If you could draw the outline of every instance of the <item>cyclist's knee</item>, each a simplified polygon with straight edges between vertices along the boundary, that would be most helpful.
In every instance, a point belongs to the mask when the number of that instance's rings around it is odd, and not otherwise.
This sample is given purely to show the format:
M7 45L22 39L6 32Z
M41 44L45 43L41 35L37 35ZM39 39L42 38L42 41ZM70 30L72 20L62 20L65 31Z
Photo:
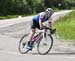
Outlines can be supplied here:
M33 28L30 33L31 34L35 34L36 32L35 28L34 30Z
M32 29L32 32L35 33L36 31L36 29Z

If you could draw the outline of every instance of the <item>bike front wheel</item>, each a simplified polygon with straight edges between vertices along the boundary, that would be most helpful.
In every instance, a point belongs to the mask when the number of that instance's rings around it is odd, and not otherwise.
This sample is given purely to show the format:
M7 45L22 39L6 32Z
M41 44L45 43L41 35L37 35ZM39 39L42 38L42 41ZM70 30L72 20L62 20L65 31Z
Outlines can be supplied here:
M37 46L37 50L40 55L44 55L48 53L51 49L53 45L53 39L51 35L49 34L47 34L45 38L44 36L43 39L39 41Z
M26 35L25 35L20 39L19 46L18 48L20 53L23 54L27 53L27 52L30 50L26 49L28 41L27 43L26 38L27 40Z

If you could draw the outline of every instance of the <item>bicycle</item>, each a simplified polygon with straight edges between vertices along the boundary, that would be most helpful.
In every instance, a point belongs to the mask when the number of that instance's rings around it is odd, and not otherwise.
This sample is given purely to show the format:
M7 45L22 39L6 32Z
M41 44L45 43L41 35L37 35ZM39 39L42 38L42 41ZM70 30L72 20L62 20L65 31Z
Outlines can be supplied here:
M45 25L43 31L39 32L37 35L33 36L32 41L34 41L33 46L34 47L37 43L37 50L40 55L44 55L48 53L52 48L53 44L53 38L50 31L53 29L51 29L46 26ZM29 50L30 52L30 50L26 48L28 42L23 39L27 36L25 34L20 40L19 44L19 48L18 48L20 53L23 54L27 53Z

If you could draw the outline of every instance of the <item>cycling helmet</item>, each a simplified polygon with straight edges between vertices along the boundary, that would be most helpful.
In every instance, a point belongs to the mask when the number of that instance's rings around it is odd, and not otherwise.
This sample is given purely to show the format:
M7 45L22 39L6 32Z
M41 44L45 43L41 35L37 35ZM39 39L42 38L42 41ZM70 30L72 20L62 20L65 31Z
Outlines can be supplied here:
M52 8L47 8L45 11L47 16L51 16L54 12Z

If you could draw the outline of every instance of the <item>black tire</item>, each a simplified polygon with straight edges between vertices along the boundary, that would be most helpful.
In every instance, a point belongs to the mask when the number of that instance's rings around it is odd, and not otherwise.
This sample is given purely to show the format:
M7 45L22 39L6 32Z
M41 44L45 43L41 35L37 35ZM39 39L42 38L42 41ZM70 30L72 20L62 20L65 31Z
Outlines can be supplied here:
M24 54L28 52L30 50L26 49L27 43L27 42L28 41L23 41L25 37L25 39L26 40L25 36L26 38L26 36L25 34L20 40L18 49L21 54ZM21 47L21 44L24 45L21 43L25 43L25 45L22 49ZM22 51L23 48L24 51Z
M39 41L37 46L37 50L40 55L44 55L48 53L52 48L53 44L53 38L50 33L49 35L48 33L49 38L50 38L49 42L51 42L51 45L49 46L47 51L43 52L42 51L44 48L46 46L43 46L43 49L40 50L41 46L41 42L43 42L43 40L41 40Z

